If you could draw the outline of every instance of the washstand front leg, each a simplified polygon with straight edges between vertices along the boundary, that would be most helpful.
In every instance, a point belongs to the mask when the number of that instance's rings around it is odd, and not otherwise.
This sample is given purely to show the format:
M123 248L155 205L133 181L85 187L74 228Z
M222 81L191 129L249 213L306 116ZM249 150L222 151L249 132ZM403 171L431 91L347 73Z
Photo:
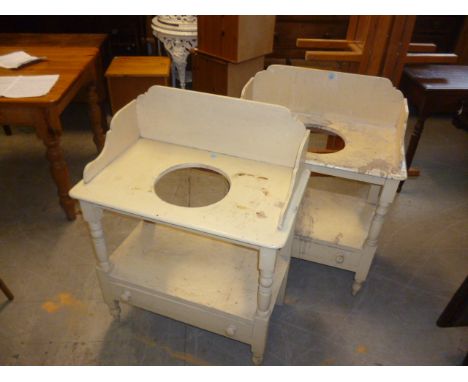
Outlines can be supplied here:
M389 208L394 199L399 183L397 180L389 179L384 183L378 202L375 214L370 227L368 236L364 245L363 252L360 261L358 269L355 274L355 278L352 287L352 295L354 296L361 290L362 286L366 279L368 274L377 248L378 240L381 231Z
M259 254L259 281L257 297L257 307L253 331L252 347L252 361L255 365L259 365L263 362L263 358L268 331L269 317L272 301L272 289L277 253L277 249L261 248Z
M112 269L112 264L109 259L103 230L101 221L103 212L102 208L87 202L79 201L84 219L88 224L94 247L97 263L97 274L103 296L104 302L108 305L110 313L115 319L119 320L121 311L120 307L119 300L114 297L110 290L107 278L109 273Z

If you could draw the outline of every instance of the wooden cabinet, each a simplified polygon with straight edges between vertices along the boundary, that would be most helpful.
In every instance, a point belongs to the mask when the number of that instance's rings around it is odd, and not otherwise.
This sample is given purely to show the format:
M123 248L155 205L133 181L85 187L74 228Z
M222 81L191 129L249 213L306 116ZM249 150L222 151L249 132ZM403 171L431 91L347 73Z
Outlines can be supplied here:
M237 63L271 53L273 50L273 39L275 23L275 16L198 16L198 50L203 53L225 60L235 63Z
M257 57L237 64L222 60L197 52L193 55L193 88L199 91L210 93L235 97L240 97L242 89L249 79L264 68L264 56Z
M198 47L193 57L193 90L235 97L240 97L243 87L251 77L264 68L264 55L271 53L273 49L273 41L275 22L275 16L198 16Z
M169 85L169 79L171 62L168 57L159 57L150 56L146 57L115 57L108 69L106 74L112 111L113 115L124 106L141 94L145 93L150 86L157 85Z

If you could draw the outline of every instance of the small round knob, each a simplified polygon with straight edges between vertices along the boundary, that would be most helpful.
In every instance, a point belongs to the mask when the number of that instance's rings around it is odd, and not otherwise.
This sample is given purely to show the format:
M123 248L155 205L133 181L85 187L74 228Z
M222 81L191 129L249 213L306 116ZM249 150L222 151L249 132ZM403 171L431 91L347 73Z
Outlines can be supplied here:
M130 291L126 290L127 291L124 291L120 297L122 301L127 302L130 300L131 296L131 295Z
M340 255L338 255L335 260L337 262L335 263L342 264L344 261L344 256Z
M237 328L236 326L231 324L231 325L228 326L225 331L227 335L232 337L233 336L236 334Z

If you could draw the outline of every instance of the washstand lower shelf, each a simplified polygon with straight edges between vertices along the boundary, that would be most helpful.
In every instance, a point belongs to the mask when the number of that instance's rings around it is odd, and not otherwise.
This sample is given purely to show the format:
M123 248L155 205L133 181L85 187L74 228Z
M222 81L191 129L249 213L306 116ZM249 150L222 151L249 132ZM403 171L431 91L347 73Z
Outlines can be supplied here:
M376 211L376 205L368 200L370 186L362 182L330 177L311 177L299 210L291 254L294 257L358 273L372 259L376 247L368 247L366 243ZM353 287L353 294L357 293L359 286L356 282Z
M253 328L257 307L258 278L258 251L253 249L171 227L142 221L110 257L112 269L108 274L98 269L99 278L108 298L125 302L161 315L247 343L252 344ZM274 275L272 297L267 319L271 313L278 296L283 281L287 276L288 260L282 257L280 252L278 256Z

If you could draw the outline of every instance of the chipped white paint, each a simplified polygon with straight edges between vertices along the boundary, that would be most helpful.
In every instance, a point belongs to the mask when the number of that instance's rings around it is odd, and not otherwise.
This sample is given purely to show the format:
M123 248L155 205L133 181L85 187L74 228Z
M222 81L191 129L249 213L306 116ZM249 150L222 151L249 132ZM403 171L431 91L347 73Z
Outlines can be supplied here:
M304 162L309 133L302 124L284 107L163 87L154 87L117 113L113 120L104 149L97 159L86 166L84 179L69 192L71 196L80 200L85 220L89 223L98 260L97 270L104 298L114 316L119 317L119 300L251 344L255 364L261 363L265 346L269 319L278 297L282 300L285 288L295 219L310 173ZM158 179L169 171L190 166L212 169L224 175L231 185L228 194L216 203L202 207L188 208L166 203L157 196L153 188ZM149 221L140 224L112 255L108 256L100 221L103 208Z
M331 155L307 153L307 163L311 165L324 166L374 176L401 180L406 178L402 148L408 113L406 102L401 92L393 87L388 79L376 77L288 66L270 65L267 70L259 72L244 87L242 98L286 106L307 126L323 127L342 137L346 144L344 149Z
M306 165L311 171L338 177L365 182L371 185L365 197L348 196L341 188L339 180L334 188L323 190L313 188L316 178L312 178L300 209L293 248L293 256L353 271L356 277L351 292L356 295L367 277L377 246L378 237L383 224L385 215L395 195L398 182L407 178L403 146L408 112L407 103L400 91L394 88L388 79L375 77L288 66L273 65L258 73L245 85L241 98L286 106L307 126L323 128L340 136L346 142L343 150L330 154L306 153Z

